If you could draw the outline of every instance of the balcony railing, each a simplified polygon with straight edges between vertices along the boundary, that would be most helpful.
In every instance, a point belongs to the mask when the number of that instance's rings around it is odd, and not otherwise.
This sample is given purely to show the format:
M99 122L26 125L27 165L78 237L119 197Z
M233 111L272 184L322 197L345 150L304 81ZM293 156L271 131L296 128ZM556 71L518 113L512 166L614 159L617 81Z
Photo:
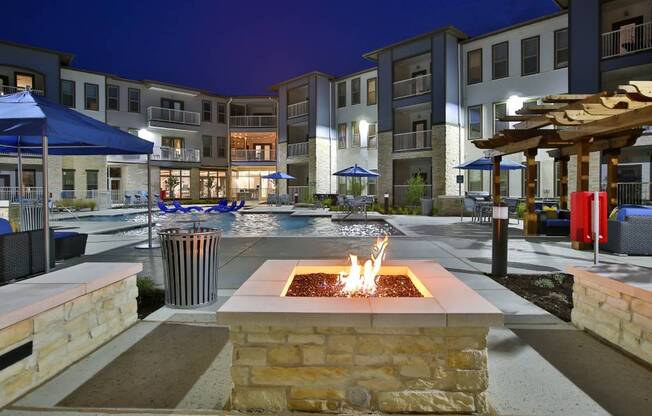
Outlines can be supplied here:
M152 159L155 160L167 161L190 162L200 162L200 150L196 149L192 149L176 148L164 146L155 146L153 150Z
M638 205L645 204L649 204L651 200L652 183L648 182L621 182L617 184L617 199L619 205L630 204Z
M276 127L276 115L250 115L248 116L231 116L230 120L231 122L231 126L236 128L240 127L249 128L271 128Z
M394 206L418 206L421 201L410 201L410 197L409 192L411 187L408 185L394 185L393 188L393 202ZM432 184L427 184L423 186L422 194L422 198L432 198Z
M430 149L432 146L432 142L431 138L432 132L431 130L426 130L422 131L394 134L393 139L393 150L396 151L418 150L425 149Z
M396 99L428 93L431 91L431 74L427 74L394 82L393 85L393 98Z
M287 151L287 156L289 157L293 157L305 155L308 155L308 142L300 142L302 143L298 143L288 144Z
M608 32L602 34L602 57L606 58L625 55L649 49L652 49L652 21L637 25L629 25L614 31Z
M290 201L293 202L294 200L294 195L297 194L297 198L298 202L310 202L312 199L313 194L312 194L310 186L288 186L288 193Z
M14 187L2 186L0 189L0 200L8 200L12 202L20 201L18 187ZM43 191L41 187L23 187L22 198L24 200L42 200Z
M262 149L258 150L238 149L232 149L231 154L231 159L234 161L272 161L276 160L276 153L275 149Z
M19 92L25 91L25 88L6 85L2 85L1 87L0 85L0 96L5 95L13 94ZM44 95L43 90L31 89L30 90L33 95L40 96Z
M187 111L158 107L148 107L148 121L155 121L180 124L199 126L200 124L200 114L196 112Z
M303 115L308 114L309 110L308 99L303 101L288 105L287 110L287 117L290 118L298 117Z

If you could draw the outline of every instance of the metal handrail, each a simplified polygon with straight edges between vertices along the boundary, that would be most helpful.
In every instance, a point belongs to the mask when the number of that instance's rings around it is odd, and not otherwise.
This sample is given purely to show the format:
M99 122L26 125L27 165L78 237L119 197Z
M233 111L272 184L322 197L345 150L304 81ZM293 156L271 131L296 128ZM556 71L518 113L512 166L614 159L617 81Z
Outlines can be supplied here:
M425 130L421 131L415 132L398 133L393 135L393 150L396 151L410 150L429 149L432 147L432 130Z
M246 115L244 116L230 116L231 123L231 127L253 127L257 128L274 127L276 126L276 115Z
M159 107L152 107L148 107L148 121L157 121L200 126L200 114L196 112Z
M288 145L287 152L287 156L290 157L296 156L307 155L309 152L308 146L308 142L307 141L305 142L289 144Z
M0 86L0 96L5 95L7 95L28 90L34 95L39 96L43 96L44 94L45 93L41 90L35 89L30 89L22 87L11 86L7 85L4 85Z
M308 105L309 101L307 100L287 105L287 117L289 118L298 117L303 115L308 114L309 110L308 109Z
M254 149L232 149L231 154L232 160L241 161L271 161L276 160L276 150L272 148L273 149L266 150L262 149L258 150Z
M652 49L652 22L646 22L642 24L627 26L613 31L602 33L602 58L607 58L625 55L649 49Z
M428 93L431 91L431 73L418 76L393 82L393 98L395 99Z
M186 162L200 162L201 158L200 151L196 149L175 148L166 146L155 146L154 151L152 155L153 160L179 161Z

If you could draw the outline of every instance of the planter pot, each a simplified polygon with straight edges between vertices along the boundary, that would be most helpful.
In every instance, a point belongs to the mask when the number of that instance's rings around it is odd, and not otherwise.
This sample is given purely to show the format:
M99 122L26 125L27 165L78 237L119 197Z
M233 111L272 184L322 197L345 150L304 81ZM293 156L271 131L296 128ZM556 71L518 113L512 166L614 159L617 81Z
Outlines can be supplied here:
M430 216L432 215L433 207L433 200L429 198L422 198L421 201L421 215L426 216Z

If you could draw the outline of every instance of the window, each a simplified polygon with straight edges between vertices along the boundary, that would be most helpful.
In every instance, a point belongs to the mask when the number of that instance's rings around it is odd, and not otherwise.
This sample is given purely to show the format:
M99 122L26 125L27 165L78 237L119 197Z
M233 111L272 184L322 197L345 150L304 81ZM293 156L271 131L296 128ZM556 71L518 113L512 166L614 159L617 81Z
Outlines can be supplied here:
M355 105L360 104L361 100L361 95L360 86L361 88L360 78L356 78L351 80L351 105Z
M370 148L377 148L377 127L376 123L370 123L368 129L368 134L367 147Z
M508 62L509 54L509 45L507 41L492 46L492 79L497 79L504 78L509 76L509 66Z
M352 123L351 121L352 141L352 147L360 147L360 141L361 141L360 137L359 122L357 121L353 121Z
M367 80L367 105L377 105L376 81L377 83L376 78L370 78L368 79Z
M62 169L62 193L61 197L64 199L69 199L74 198L75 182L75 170L71 169Z
M212 120L212 102L210 101L206 100L202 101L202 121L207 122L211 122Z
M140 113L140 90L135 88L129 88L128 91L128 110L129 112Z
M30 74L15 72L15 85L19 90L34 89L35 83L35 79L34 75Z
M468 52L467 57L467 84L473 84L482 82L482 49L476 49Z
M482 106L480 105L468 107L468 139L473 140L477 139L481 139L483 135L482 116Z
M22 181L22 185L27 188L36 186L36 171L34 170L23 170Z
M370 195L376 195L377 183L377 177L370 177L368 178L367 179L367 194ZM377 169L371 169L372 172L378 173Z
M568 38L568 29L563 29L555 31L554 36L555 42L554 46L555 69L564 68L568 66L569 53Z
M226 152L227 142L225 137L218 137L216 138L217 148L217 157L220 158L226 158Z
M76 108L75 86L75 82L68 80L61 80L61 103L66 106L72 108Z
M337 106L338 108L347 106L346 105L346 82L342 82L337 84Z
M539 36L529 38L521 40L521 56L522 76L524 76L539 73Z
M479 170L467 170L468 180L468 191L483 191L483 171Z
M202 153L203 157L207 157L208 158L212 157L212 140L211 136L206 135L202 135Z
M338 125L338 149L346 149L347 147L347 124L345 123L341 123L339 124Z
M97 84L85 83L84 85L84 89L85 109L88 110L99 111L99 87Z
M225 103L217 103L217 122L223 124L227 123L226 122L226 107Z
M107 101L106 104L108 110L119 111L119 87L116 85L107 85L106 90Z
M224 197L226 176L226 172L215 170L200 170L199 174L200 194L200 198L207 198Z
M161 191L166 191L168 198L190 198L191 194L190 169L160 169L160 187Z
M98 189L98 177L99 171L97 170L86 170L86 190L89 191L97 191ZM92 193L93 192L88 192L86 197L90 198Z
M500 121L499 118L507 115L507 103L503 102L504 103L494 103L493 108L494 120L493 133L495 134L501 131L509 128L509 123L507 122Z

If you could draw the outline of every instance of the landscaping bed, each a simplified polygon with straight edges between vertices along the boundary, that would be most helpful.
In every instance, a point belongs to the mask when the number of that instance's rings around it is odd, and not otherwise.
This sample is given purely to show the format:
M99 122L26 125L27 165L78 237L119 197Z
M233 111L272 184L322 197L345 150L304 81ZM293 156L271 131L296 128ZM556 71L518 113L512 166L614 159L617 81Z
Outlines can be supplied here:
M486 274L492 279L511 290L520 296L567 322L571 321L571 311L573 307L573 276L565 273L553 273L551 274L508 274L507 277L494 277L489 274Z
M145 277L137 279L138 292L137 303L138 308L137 311L139 319L142 319L165 305L165 290L155 285L154 281L149 278Z

